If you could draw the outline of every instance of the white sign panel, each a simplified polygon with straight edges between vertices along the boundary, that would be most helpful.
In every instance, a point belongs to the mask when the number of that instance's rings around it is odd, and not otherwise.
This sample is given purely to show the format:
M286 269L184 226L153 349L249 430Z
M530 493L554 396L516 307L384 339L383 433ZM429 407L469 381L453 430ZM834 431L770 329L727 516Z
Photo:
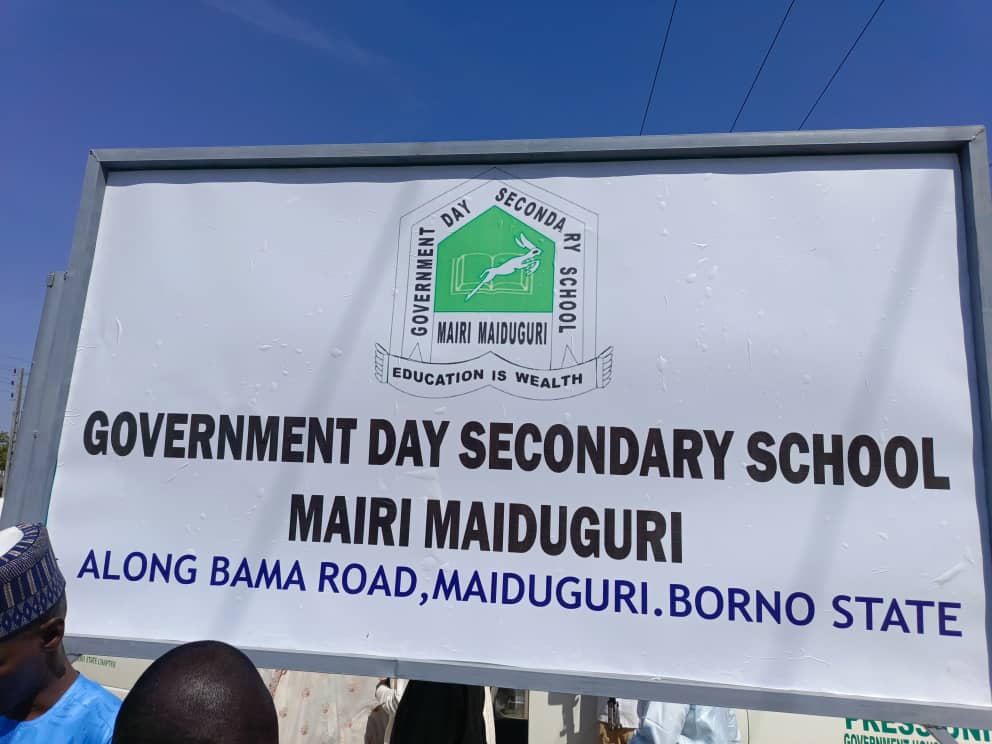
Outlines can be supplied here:
M849 156L651 162L110 173L105 195L51 502L50 527L67 577L74 635L169 641L218 637L248 648L490 665L944 705L990 707L975 389L956 155Z

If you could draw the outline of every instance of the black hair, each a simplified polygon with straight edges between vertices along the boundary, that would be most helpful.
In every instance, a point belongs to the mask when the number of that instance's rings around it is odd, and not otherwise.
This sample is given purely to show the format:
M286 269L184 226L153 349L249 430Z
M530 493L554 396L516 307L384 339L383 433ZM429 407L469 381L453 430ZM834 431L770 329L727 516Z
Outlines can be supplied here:
M278 720L272 698L253 663L238 649L217 641L202 641L179 646L156 660L140 677L126 698L119 712L114 731L113 744L170 744L177 742L192 744L278 744Z

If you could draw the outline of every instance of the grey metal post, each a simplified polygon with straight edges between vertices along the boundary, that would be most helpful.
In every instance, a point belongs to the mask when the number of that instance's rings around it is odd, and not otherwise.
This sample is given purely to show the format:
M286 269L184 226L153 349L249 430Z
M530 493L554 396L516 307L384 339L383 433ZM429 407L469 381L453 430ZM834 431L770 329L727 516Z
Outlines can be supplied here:
M957 739L946 728L937 726L927 725L925 727L930 734L941 744L957 744Z
M8 435L8 444L3 472L3 478L0 482L0 494L4 493L9 476L10 471L13 460L13 454L20 417L20 413L22 396L24 375L24 368L18 369L18 376L16 385L15 400L11 418L11 423Z

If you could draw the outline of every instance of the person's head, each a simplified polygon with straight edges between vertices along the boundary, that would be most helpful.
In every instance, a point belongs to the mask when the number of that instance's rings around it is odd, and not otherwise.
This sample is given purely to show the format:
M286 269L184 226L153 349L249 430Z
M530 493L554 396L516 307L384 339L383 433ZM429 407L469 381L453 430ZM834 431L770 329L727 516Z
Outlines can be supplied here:
M0 531L0 715L17 719L40 693L64 674L68 665L62 647L66 614L65 581L57 565L45 527L41 524L23 524Z
M202 641L179 646L159 658L143 673L127 696L119 712L114 731L113 744L169 744L182 741L191 744L278 744L278 720L273 700L259 673L247 656L233 647L216 641Z

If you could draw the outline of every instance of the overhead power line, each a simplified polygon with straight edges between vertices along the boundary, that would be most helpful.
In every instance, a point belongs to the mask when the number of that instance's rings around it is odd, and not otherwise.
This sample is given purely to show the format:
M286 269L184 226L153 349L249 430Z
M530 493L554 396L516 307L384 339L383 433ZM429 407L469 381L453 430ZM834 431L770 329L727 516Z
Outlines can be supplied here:
M733 132L736 128L737 124L755 86L773 50L781 32L797 0L791 0L770 44L765 54L735 117L730 131Z
M874 11L862 28L860 32L851 45L811 107L806 114L798 128L802 130L806 123L848 59L887 0L880 0Z
M667 46L672 25L677 6L678 0L673 0L673 4L666 28L664 37L649 94L642 118L639 134L643 135L646 123L663 60Z

